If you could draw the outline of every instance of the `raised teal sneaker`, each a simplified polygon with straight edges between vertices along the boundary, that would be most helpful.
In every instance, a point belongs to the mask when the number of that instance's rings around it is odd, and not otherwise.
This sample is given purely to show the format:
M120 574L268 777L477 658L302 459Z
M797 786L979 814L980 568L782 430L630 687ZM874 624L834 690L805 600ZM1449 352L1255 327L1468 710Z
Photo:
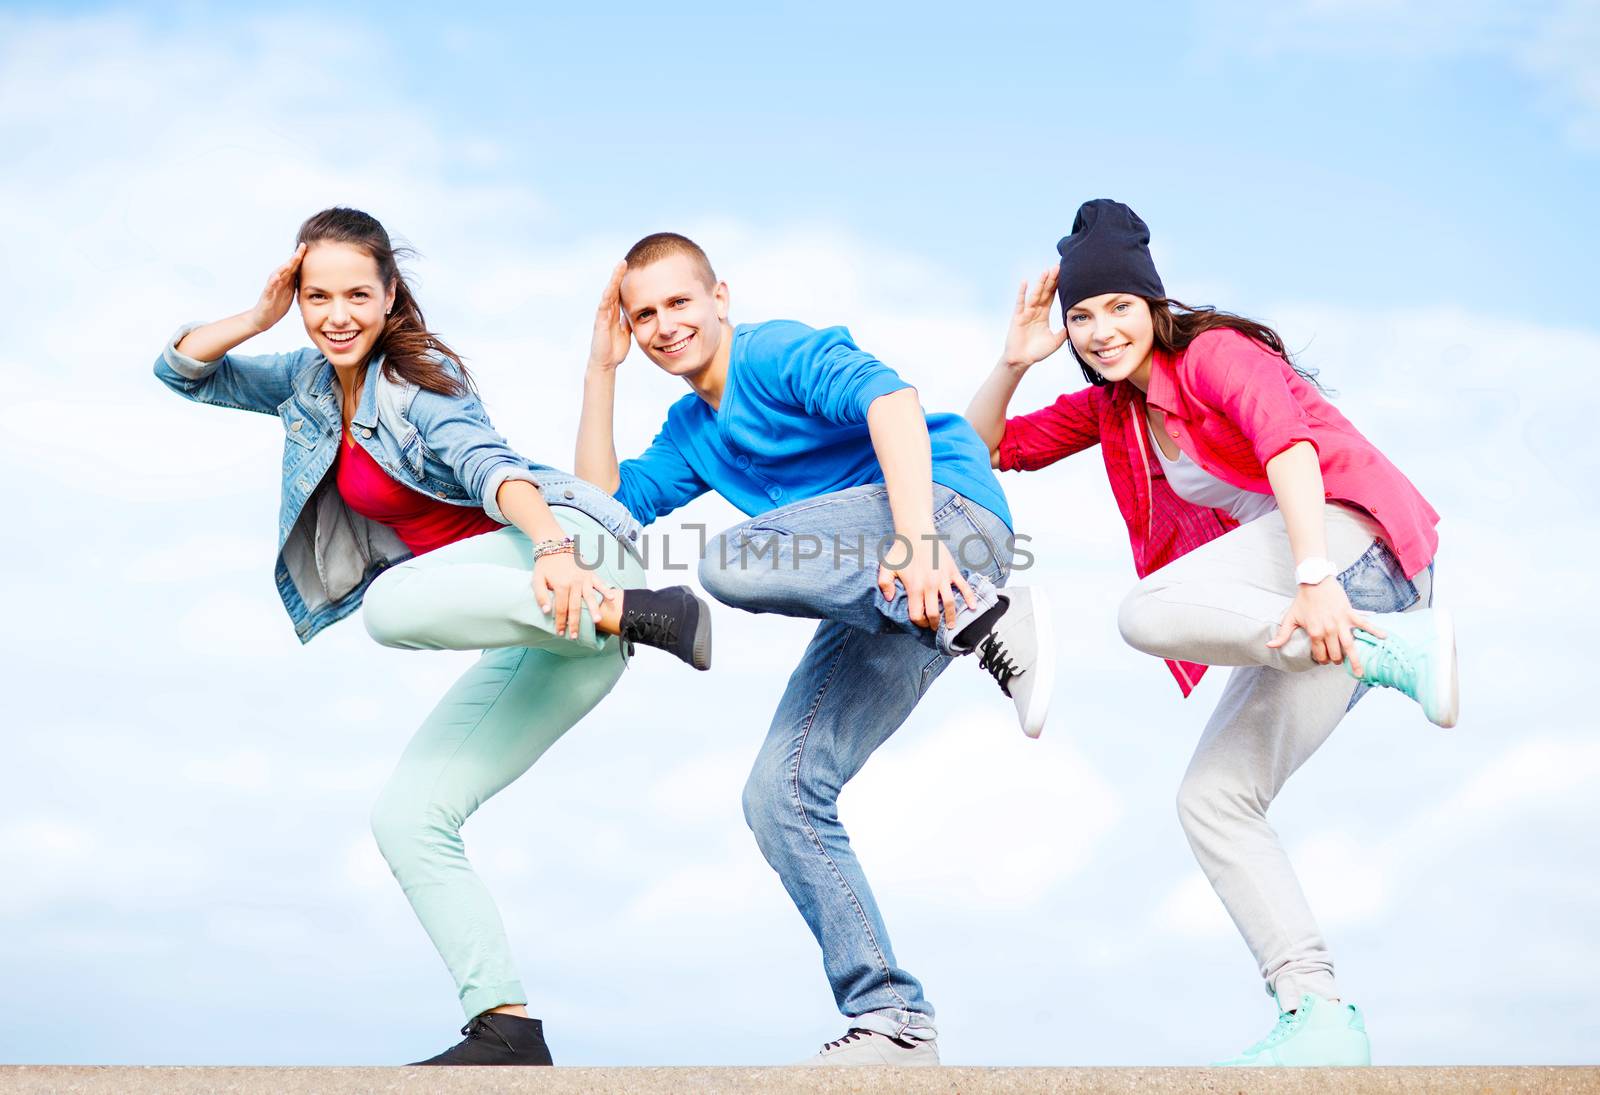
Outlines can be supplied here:
M1332 1002L1317 995L1307 993L1302 995L1295 1010L1280 1012L1276 1026L1263 1039L1232 1058L1216 1062L1217 1067L1317 1067L1370 1065L1370 1044L1359 1009L1352 1005Z
M1418 702L1429 720L1446 729L1456 724L1459 708L1458 670L1453 619L1449 611L1440 607L1404 613L1370 613L1368 619L1387 634L1382 640L1359 628L1354 632L1363 671L1360 679L1369 685L1395 688ZM1351 660L1345 658L1346 671L1355 676Z

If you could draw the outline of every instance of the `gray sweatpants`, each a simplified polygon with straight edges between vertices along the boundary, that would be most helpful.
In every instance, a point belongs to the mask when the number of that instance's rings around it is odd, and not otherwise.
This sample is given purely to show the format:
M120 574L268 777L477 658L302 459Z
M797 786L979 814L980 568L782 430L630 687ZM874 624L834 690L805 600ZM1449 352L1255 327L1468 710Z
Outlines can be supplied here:
M1236 666L1205 729L1177 796L1178 813L1196 858L1255 956L1268 990L1290 1007L1303 992L1338 998L1329 951L1266 811L1285 782L1325 741L1357 697L1358 684L1342 667L1315 664L1304 630L1277 651L1265 647L1297 592L1293 559L1281 512L1273 511L1193 551L1144 579L1125 598L1118 617L1123 636L1133 647L1158 656L1216 666ZM1332 502L1325 507L1328 557L1341 571L1339 578L1358 612L1397 612L1428 605L1431 600L1432 568L1408 581L1379 537L1379 528L1364 515Z

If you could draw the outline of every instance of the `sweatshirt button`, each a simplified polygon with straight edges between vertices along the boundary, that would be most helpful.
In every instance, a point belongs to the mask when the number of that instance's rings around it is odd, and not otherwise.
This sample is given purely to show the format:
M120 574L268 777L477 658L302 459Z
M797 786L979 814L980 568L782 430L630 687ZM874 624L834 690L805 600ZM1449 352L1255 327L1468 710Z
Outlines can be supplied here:
M575 498L575 491L568 489L563 492L563 497L568 500L571 500Z
M639 535L637 529L629 531L629 537L630 541L637 541Z
M303 426L303 421L297 420L292 423L290 427L292 432L300 432Z
M373 431L367 428L363 428L360 435L365 439L371 439L373 435Z
M738 467L743 470L747 469L752 465L749 456L741 455L737 457L735 462Z
M775 502L782 498L782 491L776 487L771 487L766 491L768 498Z

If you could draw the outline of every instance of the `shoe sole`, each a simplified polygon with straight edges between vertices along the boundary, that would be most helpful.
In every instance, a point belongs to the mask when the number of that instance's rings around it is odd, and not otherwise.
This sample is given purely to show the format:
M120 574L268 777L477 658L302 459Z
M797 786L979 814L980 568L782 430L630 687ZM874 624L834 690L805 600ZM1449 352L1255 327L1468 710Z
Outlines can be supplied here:
M1055 662L1052 613L1049 599L1040 589L1030 588L1036 649L1035 682L1022 723L1023 732L1031 739L1039 738L1044 728L1053 691Z
M1429 718L1442 728L1451 728L1456 725L1459 713L1459 675L1453 616L1448 608L1435 608L1433 612L1437 648L1446 659L1435 676L1434 712Z
M699 607L692 651L692 665L696 670L705 671L711 669L712 651L712 622L709 604L696 594L692 594Z

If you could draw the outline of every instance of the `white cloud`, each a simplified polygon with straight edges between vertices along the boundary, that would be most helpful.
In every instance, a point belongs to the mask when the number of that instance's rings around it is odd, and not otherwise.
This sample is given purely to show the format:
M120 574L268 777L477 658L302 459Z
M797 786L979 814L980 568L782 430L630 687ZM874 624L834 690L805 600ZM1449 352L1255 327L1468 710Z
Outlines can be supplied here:
M1305 0L1271 4L1258 0L1231 0L1223 6L1229 46L1281 55L1389 57L1409 62L1438 57L1468 57L1500 62L1537 82L1550 112L1564 118L1565 135L1579 148L1600 149L1600 71L1593 62L1600 49L1600 12L1590 0L1545 0L1515 5L1486 0Z
M280 601L259 582L251 593L237 592L230 587L202 593L207 587L199 583L187 588L198 596L184 597L181 615L170 636L181 652L191 658L204 660L221 658L280 657L288 654L296 641Z
M1590 149L1600 148L1600 67L1594 60L1600 53L1600 12L1590 0L1559 0L1534 26L1531 33L1514 45L1514 57L1521 68L1543 83L1551 107L1566 114L1568 138L1576 145Z
M878 884L910 889L952 908L998 909L1030 907L1083 868L1122 815L1121 797L1066 739L1026 740L1017 729L1012 712L995 701L978 708L950 710L932 731L923 731L863 771L841 795L841 817L852 829L859 854ZM975 673L975 667L957 663L947 673ZM927 701L942 706L949 694Z
M1168 933L1183 938L1228 938L1234 935L1236 929L1206 878L1196 870L1185 875L1154 910L1150 923L1151 929Z
M274 786L277 773L275 760L259 747L252 746L235 749L225 754L191 759L181 766L183 780L193 785L224 787L232 791L260 793Z

